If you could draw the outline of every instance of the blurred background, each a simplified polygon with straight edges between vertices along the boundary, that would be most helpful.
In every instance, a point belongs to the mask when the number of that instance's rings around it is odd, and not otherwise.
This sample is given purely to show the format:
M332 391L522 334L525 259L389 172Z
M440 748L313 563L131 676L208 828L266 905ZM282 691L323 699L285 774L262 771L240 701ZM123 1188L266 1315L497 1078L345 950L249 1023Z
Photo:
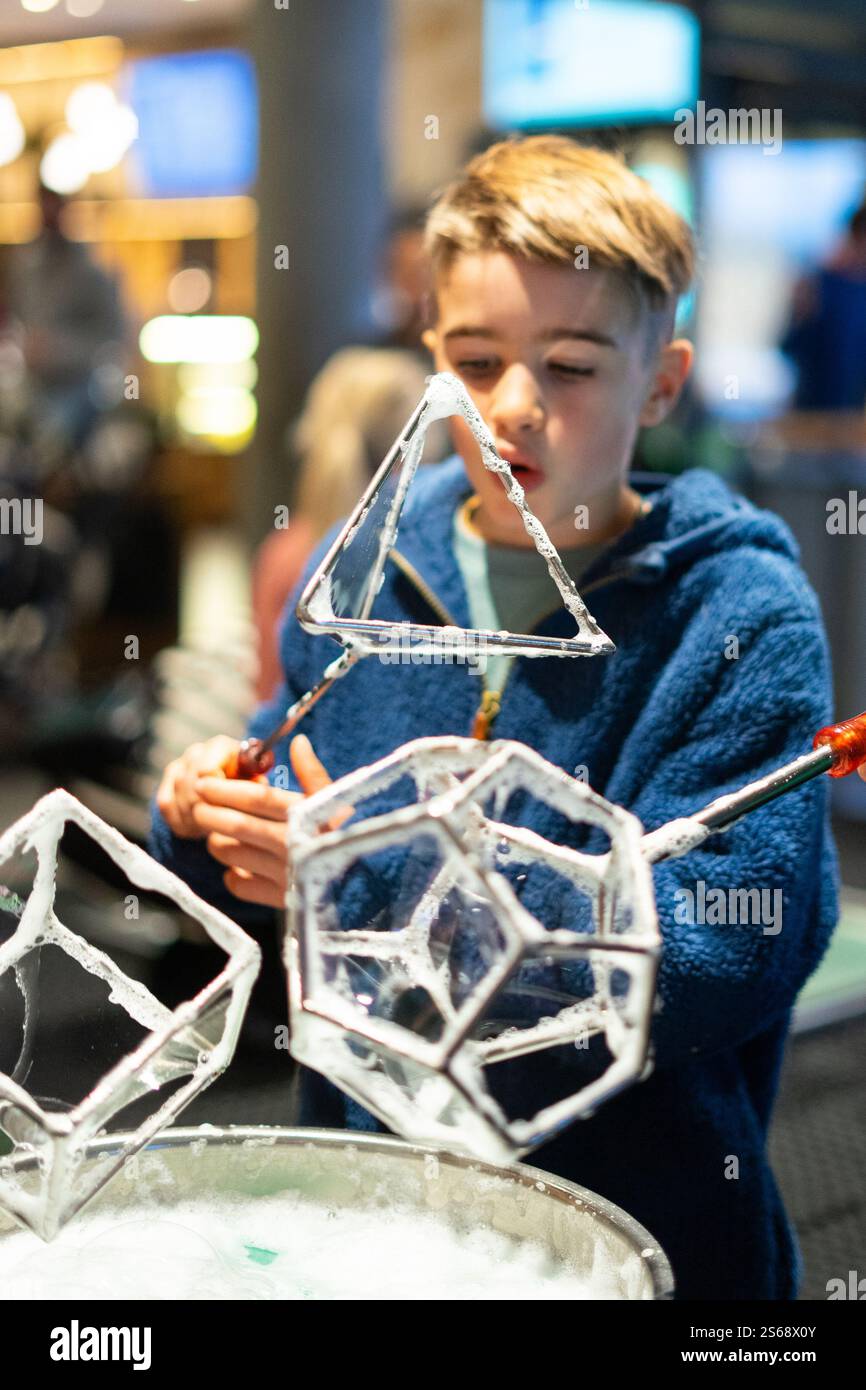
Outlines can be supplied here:
M353 502L420 395L429 366L419 340L426 275L419 236L426 203L470 155L505 132L556 130L615 148L696 226L701 252L696 289L681 309L680 329L697 343L697 371L673 419L641 440L635 466L668 473L704 465L790 523L822 605L833 652L837 714L850 717L866 704L866 14L859 0L829 0L805 10L791 0L680 4L590 0L4 0L0 31L0 826L60 782L130 837L144 841L156 773L194 739L238 732L277 678L273 628L314 541ZM801 998L773 1135L776 1166L806 1254L805 1297L824 1297L827 1278L844 1276L866 1236L862 1078L866 1049L866 787L855 777L833 784L834 818L845 883L843 916L831 952ZM99 906L104 940L127 968L181 998L208 976L207 952L154 905L130 931L106 868L73 842L60 885L71 904ZM279 1122L288 1063L272 1042L284 1009L274 956L234 1068L194 1106L191 1120ZM678 142L676 114L684 109L765 111L763 143ZM64 1026L87 1026L71 1004Z

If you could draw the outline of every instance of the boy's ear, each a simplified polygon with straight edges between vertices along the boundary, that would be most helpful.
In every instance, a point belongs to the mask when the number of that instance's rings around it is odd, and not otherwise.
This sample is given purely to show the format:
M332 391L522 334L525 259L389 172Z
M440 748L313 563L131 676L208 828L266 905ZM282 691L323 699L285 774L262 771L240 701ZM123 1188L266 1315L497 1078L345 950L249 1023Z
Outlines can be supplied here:
M437 342L437 334L434 328L426 328L421 335L421 340L423 344L427 349L431 355L435 357Z
M671 341L658 353L649 390L645 398L639 419L641 426L653 426L664 420L676 403L692 365L694 354L693 344L684 338Z

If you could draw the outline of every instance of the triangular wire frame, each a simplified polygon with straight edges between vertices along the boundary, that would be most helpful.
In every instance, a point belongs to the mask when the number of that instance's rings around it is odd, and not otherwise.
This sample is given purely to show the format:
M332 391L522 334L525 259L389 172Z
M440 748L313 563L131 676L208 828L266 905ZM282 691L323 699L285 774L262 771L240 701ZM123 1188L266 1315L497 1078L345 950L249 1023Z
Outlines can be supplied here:
M370 616L380 586L385 564L396 539L400 518L422 454L427 428L435 421L459 414L466 420L480 447L485 467L498 475L539 554L545 559L551 579L576 624L576 636L565 638L399 622L399 641L410 641L413 653L419 656L441 652L445 635L453 652L487 650L503 655L568 657L607 654L616 648L588 611L541 523L526 505L524 491L516 481L507 462L497 453L492 436L462 382L449 372L428 377L426 392L303 592L297 607L298 620L308 632L336 637L352 658L381 653L395 635L395 622Z

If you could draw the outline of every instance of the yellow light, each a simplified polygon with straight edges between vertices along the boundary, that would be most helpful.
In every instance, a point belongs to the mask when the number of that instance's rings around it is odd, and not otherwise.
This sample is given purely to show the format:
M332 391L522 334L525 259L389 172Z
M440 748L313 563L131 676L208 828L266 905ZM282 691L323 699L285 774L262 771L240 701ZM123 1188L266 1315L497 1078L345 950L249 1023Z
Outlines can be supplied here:
M138 135L138 119L131 107L118 101L114 91L107 83L87 82L76 87L70 95L66 104L66 116L70 128L85 144L87 161L91 172L107 172L120 162Z
M3 92L0 96L0 166L12 163L23 151L26 141L26 134L13 100L7 93Z
M66 211L64 230L73 240L92 243L123 242L243 239L254 233L257 220L257 205L253 199L243 197L185 198L162 200L117 199L108 201L79 197L72 201ZM35 202L0 201L0 245L20 243L31 239L38 227L38 208Z
M242 362L253 356L258 346L259 336L257 326L252 319L243 316L175 315L157 316L145 324L140 333L139 346L145 359L154 363L191 363Z
M71 130L80 135L88 135L94 128L98 129L105 122L110 120L117 106L115 91L108 84L101 82L85 82L73 89L66 103L65 112L67 121Z
M0 85L5 86L58 79L66 83L83 77L108 75L120 68L124 55L123 41L113 36L96 37L17 46L0 50Z
M258 368L254 359L248 359L242 362L228 363L187 363L179 365L177 371L177 383L181 393L192 395L202 389L231 388L241 388L252 391L258 382Z
M252 198L236 196L223 198L133 199L118 199L110 202L79 199L69 208L68 232L74 239L88 241L198 240L246 237L256 229L257 205ZM0 223L6 208L0 203Z
M77 136L67 132L60 135L51 143L43 155L40 167L40 177L45 186L57 193L65 195L75 193L81 189L89 177L90 170L85 143Z
M233 438L249 431L255 424L257 413L255 398L250 392L240 388L225 389L200 389L182 397L178 405L178 418L184 429L191 433L222 438Z
M33 13L42 13L50 11L58 4L58 0L21 0L22 8L26 11Z
M180 314L196 313L204 308L211 296L213 287L211 276L204 267L188 266L175 274L169 282L167 296L169 305L174 312Z
M177 408L178 423L187 434L215 446L224 452L236 452L250 442L254 433L258 415L257 404L253 395L244 389L203 390L182 396Z
M138 135L138 119L130 107L119 104L114 108L110 121L100 130L89 129L84 137L87 161L92 172L106 172L119 164Z

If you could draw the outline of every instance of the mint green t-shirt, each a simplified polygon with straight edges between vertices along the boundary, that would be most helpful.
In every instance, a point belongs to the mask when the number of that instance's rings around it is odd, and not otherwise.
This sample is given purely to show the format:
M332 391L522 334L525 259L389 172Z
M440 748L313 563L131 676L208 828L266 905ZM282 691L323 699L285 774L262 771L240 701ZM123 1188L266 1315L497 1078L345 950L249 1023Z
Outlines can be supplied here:
M466 587L472 626L477 629L528 634L546 616L562 606L562 601L543 558L534 547L514 547L489 544L470 530L463 517L462 504L455 514L453 532L454 551ZM566 548L558 551L564 567L577 586L584 573L610 542ZM487 654L484 686L491 691L501 691L514 657Z

